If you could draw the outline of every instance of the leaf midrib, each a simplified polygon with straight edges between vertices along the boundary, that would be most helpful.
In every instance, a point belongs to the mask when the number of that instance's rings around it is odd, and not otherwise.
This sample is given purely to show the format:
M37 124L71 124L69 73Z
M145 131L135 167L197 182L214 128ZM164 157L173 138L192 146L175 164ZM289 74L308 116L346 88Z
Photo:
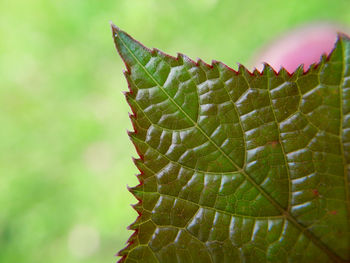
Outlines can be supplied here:
M182 109L170 95L166 92L162 86L152 75L144 66L136 56L130 49L119 35L118 29L114 28L115 37L118 37L120 41L130 54L135 60L142 68L146 74L150 77L159 88L168 98L184 115L189 121L193 123L193 126L197 128L225 157L237 170L237 171L242 173L251 184L258 189L260 193L272 203L281 213L283 215L291 222L303 233L317 246L322 250L335 262L349 262L344 260L331 250L311 232L297 221L291 214L282 207L262 188L241 168L210 138L201 128L195 121L191 119L189 115Z

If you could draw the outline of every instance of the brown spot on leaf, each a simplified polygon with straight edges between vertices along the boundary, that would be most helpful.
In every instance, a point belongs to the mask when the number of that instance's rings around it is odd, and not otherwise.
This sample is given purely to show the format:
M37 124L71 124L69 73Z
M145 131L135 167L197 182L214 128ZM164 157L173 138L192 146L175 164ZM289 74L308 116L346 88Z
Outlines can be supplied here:
M315 196L319 196L319 192L318 189L312 189L312 191Z
M275 148L277 146L278 142L279 141L271 141L267 143L270 144L272 148Z

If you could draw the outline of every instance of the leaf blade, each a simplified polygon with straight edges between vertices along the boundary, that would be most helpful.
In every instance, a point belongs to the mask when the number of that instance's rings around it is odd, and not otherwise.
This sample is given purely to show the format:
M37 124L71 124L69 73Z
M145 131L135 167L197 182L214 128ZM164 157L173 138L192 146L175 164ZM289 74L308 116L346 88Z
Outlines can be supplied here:
M314 195L318 189L311 189L313 177L307 176L298 163L298 157L307 162L311 158L314 171L322 180L328 180L326 175L322 173L322 161L312 158L320 158L322 151L326 151L327 163L335 162L332 172L339 176L339 167L343 167L343 178L347 177L344 171L346 165L333 156L338 154L335 147L327 147L327 141L336 145L339 138L328 135L322 131L332 132L333 126L329 127L316 119L325 112L323 108L318 108L319 99L314 93L320 90L326 101L324 105L328 107L332 116L325 118L333 123L338 112L331 108L337 101L334 96L340 93L340 83L336 85L335 80L329 72L339 72L339 56L335 50L329 60L321 62L321 66L310 70L306 75L299 70L291 76L282 70L278 75L267 65L262 74L256 72L252 74L242 67L236 72L217 62L210 66L201 61L196 63L181 55L176 58L167 56L158 51L150 51L118 29L114 30L116 46L128 68L126 74L131 90L127 95L127 99L133 109L135 116L132 120L136 131L130 136L139 152L143 163L153 174L149 184L157 185L157 191L143 192L142 187L147 184L142 181L139 189L142 193L142 201L149 194L158 194L158 202L153 202L148 211L150 215L146 218L157 225L151 240L157 237L157 231L167 226L180 227L176 235L190 237L200 251L204 250L207 260L214 260L215 253L206 244L218 233L214 225L215 217L222 221L226 214L231 218L224 232L234 234L228 227L234 226L239 218L248 220L252 216L255 230L256 220L265 216L267 221L279 216L288 229L297 229L300 240L295 241L295 248L303 239L308 239L312 250L319 250L318 255L327 254L326 258L336 261L349 259L349 227L347 213L327 215L325 221L309 215L314 208L319 209L318 217L325 211L322 201L331 202L330 207L346 211L347 204L343 194L337 195L333 188L322 190L324 196L329 189L341 201L332 203L329 196L326 198ZM143 75L153 81L147 88L157 87L156 94L165 94L165 100L179 112L175 118L183 118L188 123L158 124L153 114L140 104L147 103L163 113L165 107L155 105L143 96L138 96L140 89L135 84ZM195 84L198 94L190 99L198 109L197 113L188 105L182 108L186 93L176 96L175 85L169 78L169 74L173 79L180 78L182 82L187 82L187 92ZM152 56L159 57L173 67L183 67L171 75L169 70L158 70L165 76L153 75L149 61ZM322 227L324 223L334 231L345 230L345 234L335 237L329 238ZM276 256L268 256L269 252L282 248L274 243L264 247L265 257L271 260ZM320 75L319 70L323 70L320 79L313 82L324 84L325 88L309 88L311 80ZM300 135L313 141L307 149L297 140ZM301 253L303 246L299 245L301 250L297 253L289 251L285 258L290 258ZM304 180L308 181L307 189L295 190ZM138 54L144 52L149 53L135 60L132 50ZM236 134L237 139L223 143L231 134ZM139 68L133 70L134 61L142 65L143 74ZM155 255L159 260L168 254L161 251ZM173 86L167 90L161 85L171 81ZM307 126L306 131L300 130L299 126ZM332 181L339 189L339 180ZM264 258L261 253L256 252L258 258ZM339 92L333 95L335 85ZM168 251L178 251L173 247ZM341 228L335 225L341 222ZM249 248L249 253L256 250ZM315 256L315 251L308 254ZM235 188L237 182L242 184ZM130 43L131 49L125 46Z

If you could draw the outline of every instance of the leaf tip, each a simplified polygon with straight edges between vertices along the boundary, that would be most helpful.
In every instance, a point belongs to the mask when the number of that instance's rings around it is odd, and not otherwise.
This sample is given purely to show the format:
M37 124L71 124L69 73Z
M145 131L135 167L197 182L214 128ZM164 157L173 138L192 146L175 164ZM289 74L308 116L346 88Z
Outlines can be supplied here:
M120 28L115 25L112 21L110 21L110 25L112 30L113 35L117 34L120 30Z

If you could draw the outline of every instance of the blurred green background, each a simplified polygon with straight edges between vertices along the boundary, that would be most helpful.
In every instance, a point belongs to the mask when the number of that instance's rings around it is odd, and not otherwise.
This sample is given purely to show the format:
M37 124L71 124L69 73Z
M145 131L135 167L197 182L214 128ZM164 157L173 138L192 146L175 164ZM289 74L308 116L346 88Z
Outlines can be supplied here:
M13 1L0 0L0 262L47 262L58 263L82 262L87 263L114 262L118 259L115 255L124 245L131 232L125 229L138 216L128 204L137 202L125 187L137 185L136 172L130 156L137 156L126 133L131 127L128 117L129 110L122 93L128 88L122 73L124 67L114 47L109 21L113 22L149 47L156 47L170 54L184 53L195 59L199 56L209 63L213 59L220 60L236 68L236 61L246 65L258 49L282 32L304 23L316 21L330 21L350 27L350 2L346 0L315 0L293 1L269 0L244 1L240 0L103 0L47 0Z

